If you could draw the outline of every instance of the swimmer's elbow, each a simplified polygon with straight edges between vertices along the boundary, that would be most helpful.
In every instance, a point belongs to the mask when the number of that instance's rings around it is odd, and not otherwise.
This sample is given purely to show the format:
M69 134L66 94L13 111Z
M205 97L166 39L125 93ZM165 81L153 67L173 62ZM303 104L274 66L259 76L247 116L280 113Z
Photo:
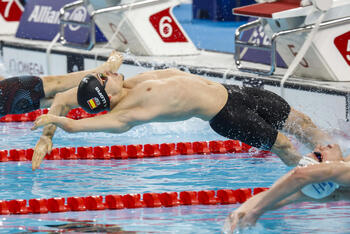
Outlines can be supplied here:
M77 103L76 99L72 98L72 95L69 93L64 92L62 93L58 93L55 95L54 102L53 101L52 106L54 106L64 108L72 108L76 106L77 104Z
M69 133L72 133L79 132L79 128L78 127L75 123L75 120L70 119L66 118L65 118L63 122L60 124L58 126L65 131Z
M110 129L108 132L118 134L126 132L130 130L131 128L132 127L128 127L124 126L125 127L119 127Z
M290 178L293 181L289 181L293 184L299 185L301 187L311 182L309 177L303 167L297 167L292 170Z
M72 133L79 132L74 129L75 128L70 127L64 127L63 130L69 133Z
M68 96L63 93L57 93L55 96L54 100L54 104L59 105L65 104L66 100L66 96Z
M119 134L122 133L129 131L132 127L130 124L117 121L118 122L114 122L113 126L110 127L108 132L113 133Z

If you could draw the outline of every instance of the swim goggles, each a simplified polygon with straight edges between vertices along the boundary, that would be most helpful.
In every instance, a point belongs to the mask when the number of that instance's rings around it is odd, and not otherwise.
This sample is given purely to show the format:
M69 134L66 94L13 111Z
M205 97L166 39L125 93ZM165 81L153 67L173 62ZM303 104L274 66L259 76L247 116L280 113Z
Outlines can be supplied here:
M319 162L322 162L322 154L320 152L316 151L313 152L313 153L317 158Z
M103 87L105 87L108 80L108 76L107 76L103 73L98 73L97 75L103 82Z

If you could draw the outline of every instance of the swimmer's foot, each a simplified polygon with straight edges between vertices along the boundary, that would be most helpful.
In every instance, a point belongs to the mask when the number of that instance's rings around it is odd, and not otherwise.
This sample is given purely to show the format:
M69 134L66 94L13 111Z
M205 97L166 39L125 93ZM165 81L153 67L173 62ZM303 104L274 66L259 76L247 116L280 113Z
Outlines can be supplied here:
M120 53L114 50L110 55L107 61L100 66L96 69L96 72L108 72L106 71L113 72L117 72L123 61L123 55Z

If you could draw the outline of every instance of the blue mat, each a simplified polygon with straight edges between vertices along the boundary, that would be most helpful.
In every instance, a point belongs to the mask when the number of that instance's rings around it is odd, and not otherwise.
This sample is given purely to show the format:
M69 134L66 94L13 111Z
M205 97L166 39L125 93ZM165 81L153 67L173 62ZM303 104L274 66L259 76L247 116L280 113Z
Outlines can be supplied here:
M192 4L183 4L174 8L173 13L195 45L200 49L223 52L230 53L234 53L234 34L237 27L247 22L246 21L240 22L217 22L209 20L200 20L192 18Z

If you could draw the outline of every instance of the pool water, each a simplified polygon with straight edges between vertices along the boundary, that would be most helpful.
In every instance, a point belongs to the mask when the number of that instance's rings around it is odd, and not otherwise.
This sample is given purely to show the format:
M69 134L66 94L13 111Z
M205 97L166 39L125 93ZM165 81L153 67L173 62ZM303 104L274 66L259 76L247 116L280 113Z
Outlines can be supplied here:
M44 161L40 170L32 172L30 162L12 162L0 163L0 200L62 197L119 194L143 193L151 192L160 193L168 191L172 192L248 188L268 187L280 176L290 170L276 156L270 155L262 157L256 154L234 154L199 155L120 160L68 160ZM238 205L200 205L163 208L148 208L113 210L19 215L4 215L0 217L0 233L19 233L73 231L80 233L90 229L73 229L87 226L98 227L105 225L118 225L125 231L134 231L138 233L220 233L225 219ZM191 119L183 122L149 124L137 127L124 134L86 133L68 134L59 129L54 138L54 147L73 146L88 146L126 144L138 144L223 139L211 130L206 122L196 119ZM247 233L346 233L350 230L349 215L350 203L339 202L328 204L317 204L305 203L289 206L279 210L265 214L254 228L242 232ZM0 123L0 145L1 149L32 148L41 134L41 130L30 131L31 123ZM111 229L100 229L93 231L112 232Z

